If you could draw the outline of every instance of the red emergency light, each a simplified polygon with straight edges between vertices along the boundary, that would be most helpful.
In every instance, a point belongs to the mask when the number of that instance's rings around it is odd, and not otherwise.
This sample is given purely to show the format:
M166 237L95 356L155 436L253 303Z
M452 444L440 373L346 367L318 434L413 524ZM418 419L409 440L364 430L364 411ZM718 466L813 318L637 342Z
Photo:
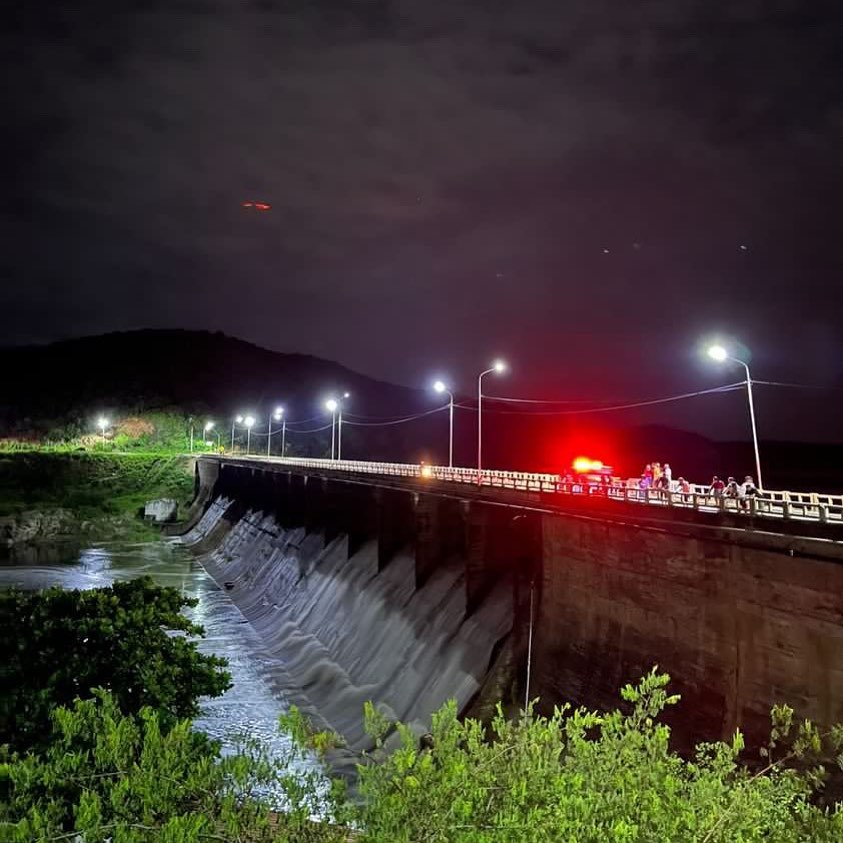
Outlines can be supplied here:
M594 460L585 456L581 456L574 459L572 465L573 471L577 473L589 473L601 471L604 467L604 463L599 460Z
M260 211L266 211L271 209L271 205L267 203L249 200L241 203L242 208L253 208Z

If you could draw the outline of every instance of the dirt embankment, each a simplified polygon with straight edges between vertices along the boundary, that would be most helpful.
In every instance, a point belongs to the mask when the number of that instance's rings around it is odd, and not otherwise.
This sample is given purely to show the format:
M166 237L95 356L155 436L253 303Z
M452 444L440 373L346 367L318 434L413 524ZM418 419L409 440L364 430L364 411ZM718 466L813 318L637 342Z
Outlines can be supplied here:
M8 547L77 538L98 539L128 536L150 530L139 516L145 501L157 498L172 498L183 508L191 497L193 490L193 461L181 457L134 454L61 453L33 451L0 456L0 546Z

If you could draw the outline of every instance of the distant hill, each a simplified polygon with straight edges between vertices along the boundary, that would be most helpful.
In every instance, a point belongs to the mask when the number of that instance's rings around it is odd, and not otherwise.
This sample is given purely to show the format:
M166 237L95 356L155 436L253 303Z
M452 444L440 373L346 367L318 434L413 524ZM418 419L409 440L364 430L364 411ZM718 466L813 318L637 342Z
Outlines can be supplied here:
M281 402L292 407L298 416L312 415L323 397L337 391L352 391L355 402L379 413L400 404L412 406L419 404L419 392L374 380L335 363L304 355L276 353L220 333L178 330L145 330L74 339L43 346L0 349L0 362L4 376L5 422L13 420L9 413L36 416L57 411L72 414L94 413L110 407L136 411L161 410L177 407L187 413L257 411Z
M443 412L404 423L381 425L387 421L430 410L442 404L440 396L369 378L340 364L305 355L276 353L219 333L179 330L143 330L70 340L43 346L0 349L0 370L3 374L0 396L0 436L40 437L62 425L75 423L92 428L97 414L126 415L159 412L213 419L226 431L235 413L254 412L258 420L256 432L265 428L267 415L276 404L284 404L289 420L309 420L289 427L291 453L322 456L329 447L328 433L305 433L330 422L323 401L332 393L350 392L343 435L343 456L350 458L444 462L447 458L447 413ZM675 473L703 483L713 475L755 473L750 443L719 443L689 432L661 427L623 427L612 419L581 416L574 420L543 416L524 417L491 402L484 409L484 465L518 470L561 471L579 454L605 460L626 476L636 476L647 461L671 462ZM840 490L843 447L765 442L762 448L768 486ZM456 464L476 465L476 412L469 407L456 410Z

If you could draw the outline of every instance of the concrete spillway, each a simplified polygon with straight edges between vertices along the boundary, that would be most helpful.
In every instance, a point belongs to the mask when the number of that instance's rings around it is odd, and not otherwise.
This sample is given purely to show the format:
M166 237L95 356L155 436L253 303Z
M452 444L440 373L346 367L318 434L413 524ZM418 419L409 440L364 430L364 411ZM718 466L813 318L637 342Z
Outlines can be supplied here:
M357 750L367 744L362 724L363 704L370 699L390 717L404 720L420 731L428 729L430 715L448 698L455 698L461 710L477 695L488 673L493 656L512 626L512 598L509 584L502 582L490 591L471 614L466 614L465 564L458 556L441 565L417 588L412 550L398 550L387 566L379 566L376 539L367 540L349 556L347 535L341 534L325 543L323 534L282 527L274 517L255 510L243 510L227 498L218 498L181 541L197 550L201 563L228 592L280 665L279 681Z

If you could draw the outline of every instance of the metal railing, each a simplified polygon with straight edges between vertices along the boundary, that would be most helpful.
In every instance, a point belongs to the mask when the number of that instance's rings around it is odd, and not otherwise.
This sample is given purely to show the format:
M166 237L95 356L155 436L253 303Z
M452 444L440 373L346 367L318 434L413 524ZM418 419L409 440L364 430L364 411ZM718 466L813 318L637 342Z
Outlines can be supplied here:
M834 495L781 491L765 491L756 497L737 498L711 494L706 486L692 485L689 492L645 489L624 485L591 485L565 480L561 475L476 469L425 465L361 461L251 456L242 458L262 462L280 463L321 470L434 480L518 491L594 497L652 506L699 510L703 512L724 512L742 516L757 516L767 518L843 524L843 495Z

